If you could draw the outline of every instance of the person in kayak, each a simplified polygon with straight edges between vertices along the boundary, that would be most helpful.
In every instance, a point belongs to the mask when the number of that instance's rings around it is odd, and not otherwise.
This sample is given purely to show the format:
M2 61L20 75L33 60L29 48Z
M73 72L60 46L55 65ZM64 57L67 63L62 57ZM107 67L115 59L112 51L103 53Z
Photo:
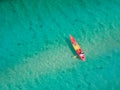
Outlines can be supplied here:
M84 51L83 53L81 49L78 49L77 52L81 58L84 58Z
M84 58L84 52L82 52L78 55L82 58Z

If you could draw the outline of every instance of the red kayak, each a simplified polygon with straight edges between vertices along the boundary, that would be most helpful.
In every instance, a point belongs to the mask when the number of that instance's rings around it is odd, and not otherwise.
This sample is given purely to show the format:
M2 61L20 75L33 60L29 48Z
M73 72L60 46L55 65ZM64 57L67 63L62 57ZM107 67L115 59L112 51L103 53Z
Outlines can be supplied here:
M72 36L70 34L70 40L73 47L77 55L80 59L84 61L85 60L85 56L82 50L78 44Z

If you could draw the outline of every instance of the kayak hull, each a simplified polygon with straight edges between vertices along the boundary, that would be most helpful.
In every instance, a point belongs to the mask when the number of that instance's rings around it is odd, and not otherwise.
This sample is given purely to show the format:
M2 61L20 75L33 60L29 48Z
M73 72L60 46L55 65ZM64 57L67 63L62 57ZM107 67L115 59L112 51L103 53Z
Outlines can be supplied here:
M82 50L74 38L70 35L70 40L73 47L77 55L80 59L84 61L85 60L85 56Z

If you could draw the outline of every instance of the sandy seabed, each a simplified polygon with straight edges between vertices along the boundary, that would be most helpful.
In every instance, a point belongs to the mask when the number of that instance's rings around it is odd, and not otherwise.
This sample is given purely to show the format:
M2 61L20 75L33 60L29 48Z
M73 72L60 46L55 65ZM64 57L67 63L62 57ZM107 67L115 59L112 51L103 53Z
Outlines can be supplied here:
M72 0L38 0L40 1L34 0L0 0L0 62L0 90L119 90L120 86L120 72L119 74L120 67L119 58L120 52L120 1L118 0ZM75 53L69 41L69 34L72 34L79 44L85 53L86 57L85 63L78 59L74 59L73 57Z

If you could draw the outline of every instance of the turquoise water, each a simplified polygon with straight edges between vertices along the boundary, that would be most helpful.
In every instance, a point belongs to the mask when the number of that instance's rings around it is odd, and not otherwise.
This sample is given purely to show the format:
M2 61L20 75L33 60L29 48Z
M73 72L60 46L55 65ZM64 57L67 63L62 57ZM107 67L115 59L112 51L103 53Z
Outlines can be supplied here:
M120 56L119 58L120 52L120 0L0 0L0 90L119 90L120 86ZM69 42L69 34L73 35L85 53L87 61L83 62L78 59L74 59L73 57L75 53Z

